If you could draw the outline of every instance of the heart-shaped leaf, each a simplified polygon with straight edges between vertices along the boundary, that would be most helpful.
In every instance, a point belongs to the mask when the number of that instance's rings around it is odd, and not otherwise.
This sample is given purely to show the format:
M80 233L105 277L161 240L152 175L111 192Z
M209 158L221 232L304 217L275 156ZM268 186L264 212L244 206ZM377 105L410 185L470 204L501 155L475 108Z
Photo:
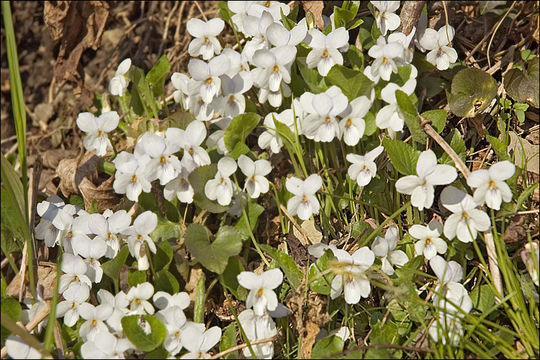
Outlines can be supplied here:
M210 241L210 234L207 228L199 224L194 223L189 225L186 231L185 238L185 243L187 248L193 256L196 259L206 268L211 271L220 274L224 271L227 265L229 257L239 254L242 247L242 242L239 231L235 228L231 226L221 226L213 242Z
M475 68L468 68L458 72L452 80L451 91L448 95L448 102L451 110L455 115L465 117L473 117L485 109L497 93L497 84L494 78L486 72Z
M137 349L148 352L153 350L161 344L165 338L167 331L162 322L156 318L150 315L131 315L129 316L124 316L121 320L123 330L129 340L135 345ZM150 327L151 331L147 334L141 326L141 322L146 322Z
M539 57L534 57L527 62L527 70L512 69L507 72L504 77L504 87L507 92L514 100L528 103L535 107L539 107Z

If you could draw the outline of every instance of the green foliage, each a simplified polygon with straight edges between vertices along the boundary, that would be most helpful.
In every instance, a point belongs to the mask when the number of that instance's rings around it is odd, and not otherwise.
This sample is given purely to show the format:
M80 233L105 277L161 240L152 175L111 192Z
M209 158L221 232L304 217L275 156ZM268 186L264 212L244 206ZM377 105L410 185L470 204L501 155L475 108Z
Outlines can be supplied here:
M432 110L426 111L421 114L421 116L428 120L430 120L433 128L439 133L441 133L446 125L447 118L447 114L446 110L440 109L435 109L437 110Z
M255 202L250 199L247 203L246 211L249 222L249 227L244 217L242 217L236 222L235 226L239 233L242 240L247 240L252 232L256 229L259 216L263 213L264 207Z
M453 77L451 88L451 93L447 94L450 109L455 115L463 117L473 117L478 114L486 108L497 93L497 84L494 78L486 72L476 68L468 68L460 71Z
M414 140L425 145L427 137L420 125L420 121L417 110L407 94L400 90L396 90L395 94L398 106L400 110L404 117L405 123L409 129L413 139Z
M237 332L236 323L234 322L224 328L223 333L220 344L220 351L224 351L231 348L237 344L236 339ZM238 351L234 351L224 356L225 359L234 359L239 358Z
M11 297L3 297L1 300L1 308L2 316L7 316L11 318L15 322L19 321L21 314L21 310L22 312L21 306L17 300ZM7 336L9 337L10 331L2 326L1 329L2 343Z
M169 61L166 55L162 55L158 60L152 69L148 72L146 76L146 80L152 90L155 97L164 96L164 85L166 78L171 66Z
M391 160L393 165L397 171L404 175L416 175L416 164L420 155L420 151L416 150L411 146L399 140L395 139L391 139L385 138L383 141L383 145L387 153Z
M237 277L244 269L243 265L237 257L233 256L229 258L227 266L219 278L221 284L225 287L237 298L241 300L245 300L245 292L242 291L243 288L238 283Z
M152 261L154 268L160 271L163 269L168 269L169 266L173 258L173 249L168 241L162 241L156 248L156 254L153 254Z
M366 77L361 71L349 69L340 65L334 65L326 77L329 84L338 86L348 98L351 101L363 95L368 96L373 86L373 82Z
M308 276L310 282L310 286L311 290L323 295L329 295L331 290L331 285L333 278L332 273L323 274L328 268L328 261L334 258L334 254L330 251L326 251L315 263L311 265L309 269Z
M161 321L153 316L149 315L129 315L123 317L121 320L123 330L126 336L137 349L148 352L153 350L161 345L167 334L167 330ZM142 327L139 325L140 321L144 321L150 325L151 330L150 334L146 334Z
M127 281L129 286L133 287L143 283L146 282L146 271L144 271L132 270L128 272Z
M511 69L505 74L503 83L506 91L514 100L521 102L526 102L537 108L540 106L539 97L539 57L537 56L529 59L526 63L526 69L522 70L516 69Z
M260 115L253 113L244 113L234 117L228 126L225 131L224 138L224 142L226 147L229 151L233 151L238 142L244 143L248 135L255 129L258 124L260 120Z
M221 226L217 233L214 241L210 242L209 230L205 227L199 224L194 223L189 225L186 231L185 238L185 243L188 250L192 255L196 259L207 269L218 274L222 274L227 265L229 257L239 254L242 247L242 242L239 231L235 228L231 226Z
M172 273L165 269L163 269L157 273L157 276L155 280L155 291L164 291L172 295L178 293L180 289L180 286L177 280ZM158 269L160 268L155 267Z
M344 347L344 341L339 337L335 335L331 335L322 339L316 343L313 347L312 352L312 358L318 359L325 358L331 358L342 352Z
M450 146L456 153L461 159L461 160L465 162L466 152L466 147L463 138L462 134L457 129L453 129L455 130L447 136L446 140ZM447 164L455 165L453 161L448 155L449 154L444 153L440 159L439 158L440 163Z
M102 267L104 274L108 276L112 280L115 285L115 289L118 289L119 281L119 277L122 266L126 263L127 256L129 255L129 250L126 244L119 251L116 256L112 259L103 263Z

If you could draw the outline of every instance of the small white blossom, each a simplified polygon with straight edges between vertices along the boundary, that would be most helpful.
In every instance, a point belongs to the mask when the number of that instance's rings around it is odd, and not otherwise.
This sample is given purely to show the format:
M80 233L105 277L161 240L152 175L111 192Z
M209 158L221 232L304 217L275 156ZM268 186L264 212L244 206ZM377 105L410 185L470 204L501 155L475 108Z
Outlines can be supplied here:
M208 351L218 343L222 335L222 331L217 325L205 331L203 327L190 325L185 327L180 336L183 345L189 352L181 357L181 359L194 359L209 358Z
M451 25L441 27L438 31L430 28L425 29L425 31L419 42L423 49L430 50L426 55L426 60L436 66L440 70L445 70L449 68L449 64L456 62L458 57L456 50L449 46L455 34L455 30Z
M106 134L117 128L119 121L119 114L115 111L103 112L99 117L95 117L91 112L84 112L79 114L76 121L78 127L87 134L83 141L85 149L89 151L95 150L97 156L104 156L108 150L113 150L112 145Z
M87 270L86 274L91 281L95 283L100 283L103 275L103 270L99 261L99 259L105 255L107 251L107 245L103 239L97 238L91 239L87 237L79 237L73 244L74 253L76 253L83 257L87 266Z
M256 16L250 15L244 18L243 22L244 28L244 33L247 37L251 37L251 40L247 41L243 49L242 55L250 62L252 61L254 55L257 50L270 48L266 35L268 27L275 21L269 11L262 11L262 14Z
M147 155L137 156L122 150L113 161L116 167L115 180L113 184L114 191L119 194L126 194L127 198L132 201L137 201L139 196L143 190L146 194L151 191L151 185L147 178L149 174L146 167L150 159Z
M319 30L315 28L309 30L306 42L312 49L306 58L306 63L309 69L316 67L321 76L326 76L332 67L337 64L339 65L343 65L343 57L340 51L346 51L348 44L349 36L348 32L344 27L340 27L325 35Z
M454 213L447 218L444 227L444 234L448 239L452 239L456 237L461 241L466 243L471 242L476 239L478 231L487 231L490 227L491 223L488 215L483 211L475 208L479 205L474 201L473 197L452 186L447 186L442 192L440 198L443 206Z
M322 186L322 178L316 174L312 174L304 181L293 176L287 179L286 184L286 189L294 195L294 196L288 200L287 207L287 211L292 215L298 215L299 218L303 220L308 220L312 214L318 214L320 206L315 194Z
M291 81L290 70L291 65L295 58L296 54L296 47L287 44L286 46L278 47L270 49L271 50L263 49L257 50L254 54L252 63L257 67L252 72L255 84L260 88L268 88L269 91L274 92L279 91L282 82L289 84Z
M131 59L126 57L119 65L116 71L115 75L111 80L109 84L109 92L113 95L122 96L126 90L129 84L129 82L126 77L126 74L129 70L131 66Z
M107 331L101 331L96 333L93 340L88 341L83 344L80 349L82 357L85 359L124 359L124 352L133 347L131 343L127 338L118 338Z
M345 301L349 304L355 304L359 302L362 297L367 298L371 292L370 283L365 273L374 262L375 256L373 252L367 247L362 247L354 252L352 255L345 251L338 249L334 253L338 261L330 267L336 275L331 284L331 298L335 299L344 292Z
M400 5L400 1L370 1L375 8L375 18L377 25L383 36L386 35L388 30L392 31L398 28L400 24L400 17L395 13L398 9Z
M443 239L439 238L443 231L443 227L439 221L433 220L427 226L417 225L413 225L409 230L410 235L414 238L418 240L414 245L416 254L419 255L423 254L425 258L429 260L433 258L437 253L441 254L445 254L447 250L447 244Z
M127 241L130 254L137 259L138 265L138 270L147 270L149 267L148 255L147 257L145 244L150 251L155 254L157 250L154 242L149 235L157 227L157 215L150 211L145 211L137 216L137 217L134 221L132 226L122 232L123 235L128 235Z
M273 290L281 284L283 280L283 274L280 269L271 269L260 275L250 272L243 271L237 276L239 284L250 291L246 299L246 307L249 308L253 307L254 313L258 316L262 316L266 310L272 311L276 309L278 304L277 296Z
M376 124L379 129L389 129L389 131L396 132L403 130L404 122L404 116L399 108L395 94L398 89L409 95L413 93L416 86L416 78L413 76L415 72L411 72L411 78L401 87L394 83L389 83L381 90L381 98L389 105L385 105L382 109L380 109L376 116ZM413 67L414 71L417 70Z
M12 335L5 340L5 347L7 351L8 356L13 359L41 359L42 357L41 353L37 350L30 346L20 338L16 336Z
M364 186L368 185L372 178L376 176L377 167L374 161L382 152L385 148L382 146L378 146L367 153L363 156L355 154L347 154L346 159L353 164L348 168L348 174L350 178L356 181L359 186Z
M72 287L74 288L69 288L61 294L65 300L59 302L56 309L56 318L64 317L64 324L69 327L72 327L78 320L80 316L79 309L80 305L86 302L89 297L89 288L83 288L79 289Z
M312 139L317 142L331 142L335 137L340 138L341 132L337 116L343 112L347 108L348 102L347 98L337 86L332 86L323 93L315 94L309 93L305 93L300 97L300 101L302 108L308 115L303 118L302 125L302 129L303 133L307 138Z
M437 158L435 154L432 150L422 151L417 161L416 169L418 176L414 175L410 175L400 178L396 183L396 187L397 191L404 194L411 195L411 204L421 210L432 207L434 197L434 186L439 185L451 184L457 177L457 173L455 168L449 165L437 164Z
M345 111L345 112L339 115L343 118L339 123L340 129L343 134L343 139L346 144L350 146L356 145L363 136L365 129L365 122L364 117L368 112L373 102L366 96L360 96L352 101Z
M403 54L403 46L397 42L390 42L386 43L386 39L382 36L377 39L377 44L371 47L368 52L369 56L375 59L370 68L370 79L378 80L379 76L382 80L388 81L392 73L397 73L398 69L397 59Z
M207 132L205 125L201 121L195 120L190 123L182 133L183 136L179 142L184 150L184 155L181 163L190 163L191 167L195 167L207 165L211 164L210 158L205 149L200 146L206 137Z
M510 188L504 181L512 177L515 171L515 165L509 161L502 161L491 166L489 170L483 169L477 170L472 172L467 180L467 184L472 188L476 188L473 197L476 203L481 204L485 202L488 207L499 211L502 201L507 202L511 201L512 197L512 193Z
M107 332L108 328L104 321L108 319L113 312L113 307L107 304L99 305L97 307L89 303L85 302L79 306L79 312L81 317L86 320L81 326L79 330L79 334L83 340L94 340L97 333L100 332Z
M247 337L251 342L270 338L277 334L277 329L275 323L269 315L266 313L259 317L252 309L246 309L238 315L238 319ZM272 359L274 347L272 342L268 342L252 346L253 351L257 359ZM251 351L246 347L243 351L243 355L247 358L251 358Z
M393 226L388 228L384 238L380 237L376 237L371 247L372 250L375 256L381 257L382 266L381 268L383 272L390 276L394 274L394 270L393 266L402 266L408 262L408 256L401 250L395 250L398 242L398 230L396 226Z
M188 70L193 79L197 81L196 83L191 83L190 94L196 93L200 94L201 98L205 103L209 103L213 100L214 96L218 95L221 85L221 81L219 77L227 72L229 67L229 60L227 56L223 55L219 55L211 59L208 63L204 61L194 58L192 58L188 64ZM190 109L194 111L190 104Z
M88 225L92 233L96 235L95 239L102 239L107 245L107 251L105 256L109 258L114 258L118 253L120 246L120 242L118 238L118 234L125 230L130 226L131 218L129 214L124 210L119 210L111 215L107 218L100 214L91 214Z
M307 34L307 27L305 19L302 19L299 23L290 30L287 30L281 23L277 22L272 23L267 29L267 38L272 45L278 47L288 45L296 46L304 40Z
M259 147L263 149L270 149L271 152L275 154L279 153L283 145L283 141L279 134L274 130L275 128L274 118L281 123L287 126L294 132L294 114L292 109L287 109L282 112L278 114L279 113L272 112L266 115L263 122L264 126L271 128L272 129L268 129L259 135L258 142Z
M215 18L205 21L195 18L191 18L187 23L186 27L190 35L195 38L190 43L188 49L189 56L195 57L202 55L203 60L208 60L214 56L214 54L220 54L222 47L216 36L220 34L223 29L225 24L223 20L219 18Z
M128 291L127 295L127 299L129 302L130 315L137 314L141 315L147 313L151 315L155 313L152 304L147 300L151 298L154 293L154 288L152 284L148 282L144 282L133 287Z
M269 181L264 177L271 172L272 168L270 162L266 160L258 160L254 161L245 155L241 155L238 159L238 165L243 173L246 177L244 188L247 191L251 198L258 198L260 194L268 192L269 188Z
M90 280L86 274L87 270L87 266L83 260L78 256L67 253L65 253L62 259L61 270L65 273L60 276L59 291L60 293L64 293L68 288L72 288L82 292L91 288L92 285Z
M233 194L233 184L229 177L236 171L237 165L233 158L228 157L224 157L219 160L217 165L218 169L214 179L209 180L205 185L205 195L211 200L217 200L220 205L225 206L230 204Z

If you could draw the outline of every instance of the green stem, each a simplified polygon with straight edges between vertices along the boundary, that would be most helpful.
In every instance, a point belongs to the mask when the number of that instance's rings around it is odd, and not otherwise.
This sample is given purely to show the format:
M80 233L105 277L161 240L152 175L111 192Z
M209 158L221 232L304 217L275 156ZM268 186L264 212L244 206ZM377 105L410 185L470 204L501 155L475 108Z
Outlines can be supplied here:
M378 228L373 231L359 246L361 247L367 244L377 236L381 231L383 227L391 221L402 213L405 209L409 207L410 203L410 201L406 203L389 217L378 226Z

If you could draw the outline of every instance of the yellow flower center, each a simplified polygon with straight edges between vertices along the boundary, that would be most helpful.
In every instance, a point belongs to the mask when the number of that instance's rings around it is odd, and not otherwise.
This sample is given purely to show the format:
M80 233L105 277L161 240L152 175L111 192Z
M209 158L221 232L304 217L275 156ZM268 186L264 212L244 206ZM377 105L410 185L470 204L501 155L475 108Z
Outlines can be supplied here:
M210 77L205 80L207 84L213 83L212 82L212 78Z
M426 245L428 245L433 241L429 238L427 238L425 241Z
M137 176L135 175L133 175L131 179L131 182L136 182L137 180Z
M326 123L330 123L331 121L331 120L330 116L326 116L325 119Z
M496 188L496 183L495 185L494 181L490 181L489 183L489 187L493 189Z
M91 326L97 326L97 320L93 319L95 320L92 320L91 324L93 325Z
M210 41L208 37L205 37L204 42L208 44L209 42L210 44Z
M263 290L261 287L257 292L257 296L260 297L263 295Z
M278 65L274 65L273 67L273 71L275 72L279 72L279 66Z
M349 117L346 122L346 126L347 128L351 126L352 125L352 121Z
M165 163L166 161L166 160L165 156L161 156L160 161L160 163Z

